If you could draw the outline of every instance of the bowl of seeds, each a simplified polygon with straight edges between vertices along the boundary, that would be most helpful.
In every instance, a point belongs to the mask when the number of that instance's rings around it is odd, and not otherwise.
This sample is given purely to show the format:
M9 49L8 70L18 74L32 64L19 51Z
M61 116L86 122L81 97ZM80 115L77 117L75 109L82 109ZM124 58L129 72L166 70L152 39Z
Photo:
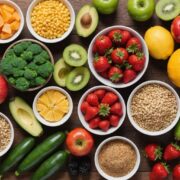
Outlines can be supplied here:
M150 81L147 81L141 84L134 89L130 95L128 100L127 107L127 113L130 121L134 128L140 132L146 135L153 136L158 136L166 133L170 131L177 123L179 119L180 115L180 101L179 97L177 93L171 86L166 83L165 83L161 81L154 80Z
M9 150L12 145L14 138L14 129L12 124L8 117L6 116L2 113L0 113L0 157L1 157L5 154L6 154L8 150Z

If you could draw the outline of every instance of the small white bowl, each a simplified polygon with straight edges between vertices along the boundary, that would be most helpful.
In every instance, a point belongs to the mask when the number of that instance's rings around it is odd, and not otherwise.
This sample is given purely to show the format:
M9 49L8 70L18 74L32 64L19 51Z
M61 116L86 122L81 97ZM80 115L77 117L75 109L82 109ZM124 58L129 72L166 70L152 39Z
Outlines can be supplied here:
M51 127L55 127L63 125L66 121L68 121L72 113L73 109L73 103L70 95L63 89L59 87L55 86L50 86L48 87L47 87L43 89L36 95L34 100L33 103L33 110L35 115L38 120L38 121L47 126ZM49 122L42 117L37 110L36 105L38 99L41 95L47 91L49 90L56 90L64 94L67 98L69 102L69 111L60 121L54 122Z
M6 4L12 6L18 13L19 14L21 19L20 26L18 30L13 36L9 38L4 40L0 39L0 44L4 44L9 43L15 40L21 33L24 27L24 17L22 12L20 8L15 2L7 0L0 0L0 4Z
M120 128L120 127L123 123L125 119L126 113L126 106L123 98L120 94L119 92L112 88L107 86L96 86L86 91L82 96L78 104L78 115L81 122L84 127L85 128L90 132L97 135L101 135L101 136L110 134L114 132L118 129ZM117 127L110 127L110 129L109 130L105 132L99 129L92 129L89 127L89 123L85 121L83 113L81 111L81 105L84 100L87 96L88 94L96 90L98 90L99 89L104 89L108 91L110 91L114 93L119 97L119 101L121 102L122 106L123 114L120 118L119 123Z
M37 39L43 42L48 43L55 43L60 42L66 38L72 31L74 27L75 21L75 13L73 8L71 4L68 0L61 0L62 4L63 2L69 10L71 18L70 26L69 27L68 31L65 32L62 37L54 39L48 39L41 36L36 33L33 28L31 22L31 15L33 8L40 2L44 0L33 0L31 4L29 5L26 16L26 23L29 30L32 35ZM52 10L53 12L53 9Z
M146 72L149 62L149 54L148 49L146 43L141 35L136 31L131 28L130 28L126 26L116 25L118 26L112 26L105 29L99 32L93 39L90 44L88 51L88 61L89 67L92 73L98 81L99 81L105 85L116 88L125 88L130 86L134 84L141 79L145 72ZM136 78L132 81L126 84L122 83L114 83L109 80L104 78L96 72L96 71L93 65L94 56L93 53L93 48L95 41L100 35L104 35L111 31L111 30L116 29L126 30L130 32L131 34L139 39L142 45L142 49L144 54L145 54L146 59L144 69L140 72L138 74Z
M164 82L156 80L151 80L143 83L136 87L131 93L128 100L127 105L127 111L128 117L131 123L135 129L144 134L150 136L157 136L162 135L172 130L175 126L179 120L180 116L180 100L178 95L176 91L168 84ZM178 110L177 111L176 117L172 123L166 128L162 130L158 131L149 131L140 127L134 120L132 116L131 115L131 102L133 97L138 90L143 87L149 84L158 84L163 86L170 90L175 96L176 98Z
M7 116L0 112L0 116L4 118L9 124L11 129L11 136L10 141L7 147L2 151L0 151L0 157L1 157L8 152L8 151L11 147L13 143L14 139L14 130L13 126L11 122Z
M111 137L107 139L102 142L101 143L98 147L95 153L94 162L95 160L95 165L97 170L101 176L108 180L127 180L131 178L137 171L139 167L141 159L139 151L136 145L130 140L124 137L120 136L114 136L112 137ZM105 144L111 141L113 141L114 140L121 140L126 142L131 145L134 149L136 153L136 157L137 157L136 163L132 171L128 174L122 177L114 177L110 176L103 171L100 166L98 160L98 156L101 149Z

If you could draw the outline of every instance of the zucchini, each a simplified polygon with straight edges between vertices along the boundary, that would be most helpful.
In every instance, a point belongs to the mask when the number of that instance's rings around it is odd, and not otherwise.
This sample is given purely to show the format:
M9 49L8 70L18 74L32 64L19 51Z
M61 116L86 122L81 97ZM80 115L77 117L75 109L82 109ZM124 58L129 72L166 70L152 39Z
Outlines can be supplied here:
M15 173L16 176L18 176L22 173L31 169L43 160L51 153L61 144L64 142L66 136L64 132L58 132L50 136L46 139L39 145L32 150L27 156L20 164L17 169Z
M180 120L179 120L177 125L176 126L174 134L176 140L180 141Z
M8 153L7 157L2 163L1 165L0 163L0 177L6 172L8 171L18 163L28 152L32 149L35 144L35 139L31 137L27 137L29 138L25 138L22 142L17 145Z
M35 172L32 177L32 180L45 180L49 178L51 176L61 168L64 166L67 161L69 154L69 152L65 151L60 151L54 154L49 158L43 162L40 166Z

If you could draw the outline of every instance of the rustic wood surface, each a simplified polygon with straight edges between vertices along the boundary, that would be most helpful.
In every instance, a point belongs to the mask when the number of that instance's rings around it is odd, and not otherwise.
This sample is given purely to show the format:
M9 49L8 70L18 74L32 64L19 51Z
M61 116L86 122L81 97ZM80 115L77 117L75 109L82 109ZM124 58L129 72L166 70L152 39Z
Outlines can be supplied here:
M148 22L142 23L135 22L129 17L126 6L127 6L127 0L121 0L118 9L116 13L110 16L104 16L100 15L99 25L96 31L92 36L87 39L83 39L76 35L75 28L67 39L62 42L55 44L51 45L47 45L53 53L55 60L58 60L61 56L63 50L68 44L75 43L81 44L87 48L91 40L96 33L105 28L109 26L116 25L124 25L133 28L143 35L148 28L156 24L165 26L169 29L171 23L165 23L161 21L157 18L155 14ZM141 164L138 172L131 180L149 180L148 175L151 169L151 164L144 158L143 153L143 149L146 144L152 142L158 142L164 145L168 142L173 141L173 136L172 132L162 136L154 138L143 135L136 131L131 125L127 117L122 127L110 136L117 135L124 136L130 139L135 142L139 149L141 153ZM168 83L173 86L168 79L166 69L166 65L167 61L156 61L150 58L149 66L147 71L143 77L139 82L134 85L130 87L125 89L119 90L126 102L131 91L139 84L147 80L152 80L154 79L163 81ZM74 93L70 92L74 102L74 108L73 113L70 119L64 126L56 128L50 128L44 127L44 137L50 134L56 130L69 130L75 127L81 126L77 113L77 105L80 98L82 94L89 88L100 84L92 75L91 80L89 84L86 88L81 91ZM24 93L16 91L13 89L10 91L9 98L4 105L0 105L0 111L4 113L11 119L15 129L15 136L14 145L20 142L23 138L29 135L17 125L10 114L8 107L8 101L15 95L21 96L31 104L34 98L38 91L30 93ZM103 178L98 174L93 164L93 169L91 174L87 177L71 178L68 173L62 171L56 174L51 180L59 180L80 179L99 180ZM70 0L76 12L85 4L92 2L89 0ZM4 178L6 180L13 180L17 179L22 180L29 180L31 173L26 174L17 178L16 178L12 172L7 174ZM31 1L29 0L12 0L20 6L23 11L25 16L28 7ZM18 39L28 38L32 38L25 24L24 30ZM100 137L98 136L94 136L96 143L96 147L103 140L109 136ZM5 50L9 45L0 45L0 58L1 58ZM56 85L53 80L47 85ZM92 156L92 162L94 165L93 160L95 147L94 150L91 154ZM43 137L37 139L37 141L41 142ZM177 91L180 95L180 90L174 87Z

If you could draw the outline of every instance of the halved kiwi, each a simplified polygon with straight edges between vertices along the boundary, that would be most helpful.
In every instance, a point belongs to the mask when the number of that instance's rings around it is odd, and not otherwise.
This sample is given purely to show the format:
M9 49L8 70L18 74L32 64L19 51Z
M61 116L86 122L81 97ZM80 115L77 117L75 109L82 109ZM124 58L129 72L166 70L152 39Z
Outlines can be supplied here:
M85 87L88 83L90 79L90 73L88 68L84 67L78 67L76 68L68 74L67 78L66 79L66 86L69 90L73 91L77 91L80 90Z
M75 67L79 67L83 65L87 62L87 51L81 46L77 44L73 44L68 46L67 46L64 51L63 54L63 58L68 65Z
M156 13L159 18L165 21L168 21L173 19L180 14L180 0L159 0L156 5Z

